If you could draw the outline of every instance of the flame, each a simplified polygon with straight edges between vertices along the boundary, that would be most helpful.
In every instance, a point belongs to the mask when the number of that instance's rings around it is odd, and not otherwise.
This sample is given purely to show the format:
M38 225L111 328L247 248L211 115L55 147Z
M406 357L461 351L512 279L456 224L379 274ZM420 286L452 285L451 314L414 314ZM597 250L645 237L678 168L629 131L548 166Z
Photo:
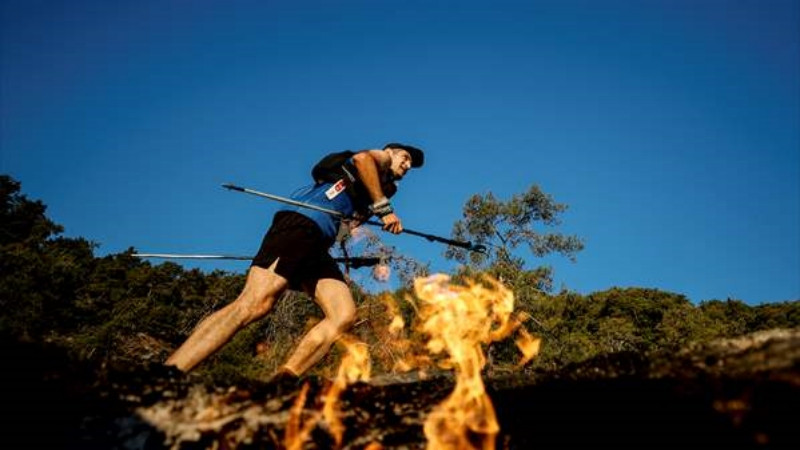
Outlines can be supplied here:
M386 308L386 315L391 319L384 331L387 337L381 341L380 348L393 360L392 372L406 372L416 369L422 369L431 365L431 358L426 354L420 342L406 337L406 322L393 296L387 293L383 293L381 299ZM409 305L415 306L413 300L408 298ZM424 379L425 373L420 372L420 377Z
M284 437L284 445L287 450L301 450L303 445L310 435L311 432L319 421L320 417L318 412L314 414L307 420L303 423L302 416L303 408L309 388L309 383L304 383L298 396L290 410Z
M457 383L450 396L432 410L423 426L428 442L428 449L469 449L473 448L494 449L494 438L499 431L499 427L491 400L486 393L480 373L486 362L481 346L509 335L519 322L511 319L514 302L513 294L499 283L490 279L485 280L491 287L470 282L467 287L452 285L448 276L440 274L415 280L415 292L422 302L420 310L421 330L430 336L427 347L433 355L447 353L439 363L440 368L454 368Z
M336 378L323 396L323 405L322 414L328 425L330 434L334 437L337 447L341 445L345 428L340 419L339 398L348 385L360 381L369 381L371 369L368 348L366 344L349 335L343 335L337 342L344 347L346 352L341 361Z
M399 308L393 297L387 293L381 294L381 299L386 309L387 316L392 317L387 330L389 334L392 338L398 338L405 327L405 321Z
M516 367L522 367L538 354L542 340L532 336L520 325L530 317L523 313L512 315L514 304L513 293L497 281L487 278L480 283L470 281L464 286L451 284L448 275L437 274L426 278L415 279L414 286L419 304L408 298L416 313L418 324L414 329L428 337L424 343L405 337L405 321L393 297L387 293L382 296L390 321L384 330L388 338L383 344L395 360L394 369L403 371L427 367L435 362L439 367L454 370L456 381L454 389L450 396L432 410L423 424L429 450L450 450L473 449L494 450L496 436L500 429L491 400L487 394L481 376L481 371L486 363L483 346L506 338L518 330L519 334L515 341L523 356ZM371 369L368 346L351 335L344 335L336 341L345 350L335 379L322 396L322 410L314 413L303 423L300 419L308 390L307 383L292 408L287 426L285 444L288 449L300 449L320 420L324 420L337 448L341 447L345 430L341 417L340 397L350 384L370 379ZM379 450L383 448L380 443L372 442L366 449ZM423 343L428 355L420 351Z
M309 387L308 382L304 384L290 411L285 433L284 445L288 450L300 450L314 428L322 418L326 421L329 433L333 436L338 448L341 444L345 428L340 419L339 398L348 385L360 381L369 381L371 369L368 348L366 344L349 335L342 335L337 342L345 348L345 353L339 366L336 378L323 395L323 407L321 412L316 411L303 423L301 416ZM381 447L372 446L377 449Z
M531 336L524 328L520 328L519 332L519 336L515 341L517 346L523 354L523 356L517 365L517 367L521 367L525 365L539 353L541 345L541 338Z

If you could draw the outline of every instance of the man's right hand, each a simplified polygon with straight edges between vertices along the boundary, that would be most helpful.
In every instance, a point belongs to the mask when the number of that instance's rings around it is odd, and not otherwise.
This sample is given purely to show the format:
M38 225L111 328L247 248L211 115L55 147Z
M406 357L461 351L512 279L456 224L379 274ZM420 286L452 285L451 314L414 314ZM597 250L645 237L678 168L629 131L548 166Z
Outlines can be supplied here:
M390 213L380 218L383 223L383 229L392 233L397 234L401 233L403 229L401 221L397 215L393 213Z

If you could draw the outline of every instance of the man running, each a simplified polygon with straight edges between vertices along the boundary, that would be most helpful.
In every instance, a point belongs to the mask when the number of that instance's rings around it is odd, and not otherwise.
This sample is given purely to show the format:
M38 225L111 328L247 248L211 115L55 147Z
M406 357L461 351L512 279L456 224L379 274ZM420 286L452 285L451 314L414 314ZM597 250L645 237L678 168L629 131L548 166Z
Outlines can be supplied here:
M202 320L189 337L164 363L187 373L228 342L238 331L267 314L286 289L303 290L313 297L326 316L303 337L297 347L275 377L279 379L295 379L308 370L327 353L332 343L354 324L356 309L351 293L337 264L328 252L348 222L330 214L302 207L285 207L277 212L249 269L244 288L236 300ZM384 230L397 234L403 231L401 220L395 213L389 201L396 191L395 181L402 179L411 168L421 167L425 159L422 150L408 145L391 143L382 148L355 152L347 151L328 155L312 169L315 185L294 196L295 200L341 212L344 217L357 217L362 222L374 214L382 220Z

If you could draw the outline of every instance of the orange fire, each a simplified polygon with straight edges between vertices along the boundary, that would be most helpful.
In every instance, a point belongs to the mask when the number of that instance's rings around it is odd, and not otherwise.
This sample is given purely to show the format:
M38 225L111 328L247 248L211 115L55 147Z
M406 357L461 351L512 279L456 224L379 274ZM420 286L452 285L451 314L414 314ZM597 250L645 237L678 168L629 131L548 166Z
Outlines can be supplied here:
M341 443L345 428L340 419L339 403L338 401L341 394L349 385L359 381L369 381L371 370L368 348L366 344L349 335L344 335L337 342L344 347L346 352L341 361L336 378L323 397L323 415L328 425L329 431L332 435L338 447Z
M383 302L387 309L388 314L392 319L388 327L389 334L393 337L398 337L404 328L405 326L405 321L394 299L391 295L385 293L382 297Z
M495 449L494 441L499 427L491 400L486 393L480 373L486 362L481 345L509 336L519 322L511 318L514 303L513 294L496 281L486 280L489 285L472 283L465 287L451 284L448 276L442 274L415 280L415 292L422 302L419 313L422 330L430 336L427 347L431 353L436 355L445 354L439 362L440 368L454 368L456 379L455 389L447 399L431 411L424 425L424 431L428 441L428 449Z
M515 343L522 353L523 356L517 365L517 367L521 367L525 365L538 354L541 346L541 339L530 335L523 327L519 329L520 336L516 339Z
M412 339L407 336L406 329L406 322L393 296L385 292L381 297L383 303L386 307L387 316L392 319L384 331L386 338L381 344L381 348L390 355L393 361L392 371L402 373L417 369L421 378L425 377L424 369L431 366L431 358L426 353L418 339ZM413 299L407 298L409 305L415 306Z
M303 408L305 406L307 393L309 386L306 382L291 409L285 433L284 446L288 449L301 449L313 430L322 419L327 423L328 431L334 438L337 447L340 447L345 429L340 419L339 398L348 385L360 381L369 381L371 368L367 345L350 335L344 335L336 342L344 347L345 353L340 364L336 378L322 396L323 407L321 412L315 410L304 422L302 418Z
M541 340L530 335L521 325L528 317L523 313L513 315L514 301L513 293L498 282L487 278L481 283L467 282L465 286L451 284L448 276L439 274L415 280L414 286L418 304L408 298L416 313L416 330L426 336L425 351L421 351L421 341L405 338L405 322L393 298L386 293L382 298L391 321L385 329L391 354L396 355L394 370L403 371L428 367L434 362L441 368L455 370L456 385L450 396L432 410L425 421L424 430L430 450L494 449L496 436L500 429L491 400L487 394L481 376L481 371L487 362L482 347L506 338L516 331L520 331L515 343L523 355L517 367L525 366L539 351ZM303 424L300 420L307 389L305 385L290 414L285 443L287 448L300 448L318 422L324 420L338 448L342 443L345 429L342 422L339 402L341 395L349 385L359 381L369 381L371 369L367 345L346 334L337 341L345 351L335 379L323 395L321 412L311 413ZM373 442L368 448L379 450L382 445Z
M319 413L315 412L312 416L303 421L302 415L309 386L306 382L302 388L289 412L289 417L285 432L284 445L287 450L301 450L305 441L307 440L311 432L319 421L320 417Z

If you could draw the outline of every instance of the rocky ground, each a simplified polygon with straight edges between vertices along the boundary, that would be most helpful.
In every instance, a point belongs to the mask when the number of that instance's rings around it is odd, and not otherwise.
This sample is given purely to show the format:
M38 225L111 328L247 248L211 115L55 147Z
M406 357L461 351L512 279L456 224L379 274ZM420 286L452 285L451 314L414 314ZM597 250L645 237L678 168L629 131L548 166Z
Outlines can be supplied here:
M486 383L500 423L496 444L499 449L538 449L601 446L648 448L658 445L674 448L800 448L800 330L774 330L685 349L677 354L616 354L567 367L559 371L490 379ZM99 379L96 370L73 362L56 349L21 344L7 340L2 343L3 378L2 385L5 448L162 449L228 448L253 449L284 448L287 426L292 427L290 411L298 395L297 389L281 390L266 384L210 387L160 370L105 370ZM341 449L414 449L426 447L422 426L429 410L448 396L453 386L452 377L442 374L421 381L413 376L383 377L349 387L341 399L345 430ZM322 407L318 396L330 382L311 379L308 398L299 417L307 421ZM303 448L333 448L336 444L322 422L312 429Z

